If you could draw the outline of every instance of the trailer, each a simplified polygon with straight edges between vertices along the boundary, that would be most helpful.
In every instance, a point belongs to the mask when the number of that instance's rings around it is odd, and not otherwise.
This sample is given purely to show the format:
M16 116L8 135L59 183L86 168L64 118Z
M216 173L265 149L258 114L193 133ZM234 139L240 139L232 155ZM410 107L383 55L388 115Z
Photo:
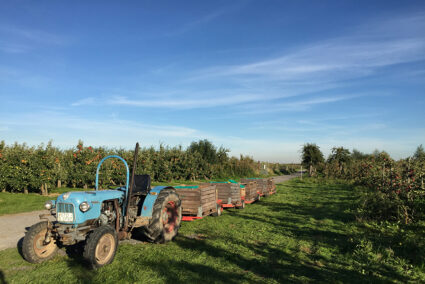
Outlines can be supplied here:
M245 208L245 200L242 199L241 190L241 186L240 188L239 184L228 182L212 182L211 184L217 185L216 186L218 194L218 203L224 208L236 208L241 209Z
M218 195L216 186L212 184L202 184L198 186L196 185L189 185L175 186L176 191L179 196L181 200L182 214L182 221L192 221L197 219L201 219L205 217L210 215L215 216L220 216L222 212L222 208L220 204L217 203Z

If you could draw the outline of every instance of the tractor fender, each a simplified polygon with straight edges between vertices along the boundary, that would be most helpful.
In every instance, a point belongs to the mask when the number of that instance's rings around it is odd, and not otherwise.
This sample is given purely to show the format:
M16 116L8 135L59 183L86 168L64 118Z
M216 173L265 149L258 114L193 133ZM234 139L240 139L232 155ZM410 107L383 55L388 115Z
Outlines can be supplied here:
M174 189L173 187L169 186L157 186L152 189L151 189L149 193L144 200L141 212L141 217L146 217L151 218L154 205L161 191L165 189Z

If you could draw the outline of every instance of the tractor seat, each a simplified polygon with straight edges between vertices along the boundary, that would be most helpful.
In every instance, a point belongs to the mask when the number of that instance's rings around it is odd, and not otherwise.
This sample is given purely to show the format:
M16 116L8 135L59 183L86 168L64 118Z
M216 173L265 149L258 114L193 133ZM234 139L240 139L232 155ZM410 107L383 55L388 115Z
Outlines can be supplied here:
M147 195L151 188L151 180L150 175L146 174L142 175L135 175L134 178L133 190L133 194L136 194Z

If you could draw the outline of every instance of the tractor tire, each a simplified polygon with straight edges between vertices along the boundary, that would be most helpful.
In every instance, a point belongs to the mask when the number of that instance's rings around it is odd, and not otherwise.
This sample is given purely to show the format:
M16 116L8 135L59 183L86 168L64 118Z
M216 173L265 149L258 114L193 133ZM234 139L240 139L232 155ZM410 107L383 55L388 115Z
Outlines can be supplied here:
M148 225L141 228L145 238L150 242L159 243L164 243L172 240L177 235L181 222L182 216L181 201L174 189L171 188L165 189L160 192L156 201L153 207L152 217Z
M84 249L83 256L89 264L92 269L96 269L105 265L110 264L113 260L115 256L117 250L118 244L118 239L116 231L110 226L102 226L97 228L92 232L88 235Z
M52 237L50 243L44 244L45 237L47 230L47 222L43 221L33 225L26 233L22 245L22 253L24 257L28 262L33 263L40 263L48 260L52 258L57 254L58 248L54 239Z

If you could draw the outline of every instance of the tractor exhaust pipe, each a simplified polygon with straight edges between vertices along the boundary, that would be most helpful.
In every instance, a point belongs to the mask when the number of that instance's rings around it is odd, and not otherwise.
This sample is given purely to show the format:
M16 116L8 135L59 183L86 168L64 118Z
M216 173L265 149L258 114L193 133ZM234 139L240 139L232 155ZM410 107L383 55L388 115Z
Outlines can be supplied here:
M129 191L127 195L128 196L126 201L125 213L124 230L128 231L127 230L128 226L128 218L129 218L128 214L128 210L130 203L131 198L134 185L134 179L136 170L137 160L139 148L139 144L137 141L134 154L134 158L131 176L130 183Z

